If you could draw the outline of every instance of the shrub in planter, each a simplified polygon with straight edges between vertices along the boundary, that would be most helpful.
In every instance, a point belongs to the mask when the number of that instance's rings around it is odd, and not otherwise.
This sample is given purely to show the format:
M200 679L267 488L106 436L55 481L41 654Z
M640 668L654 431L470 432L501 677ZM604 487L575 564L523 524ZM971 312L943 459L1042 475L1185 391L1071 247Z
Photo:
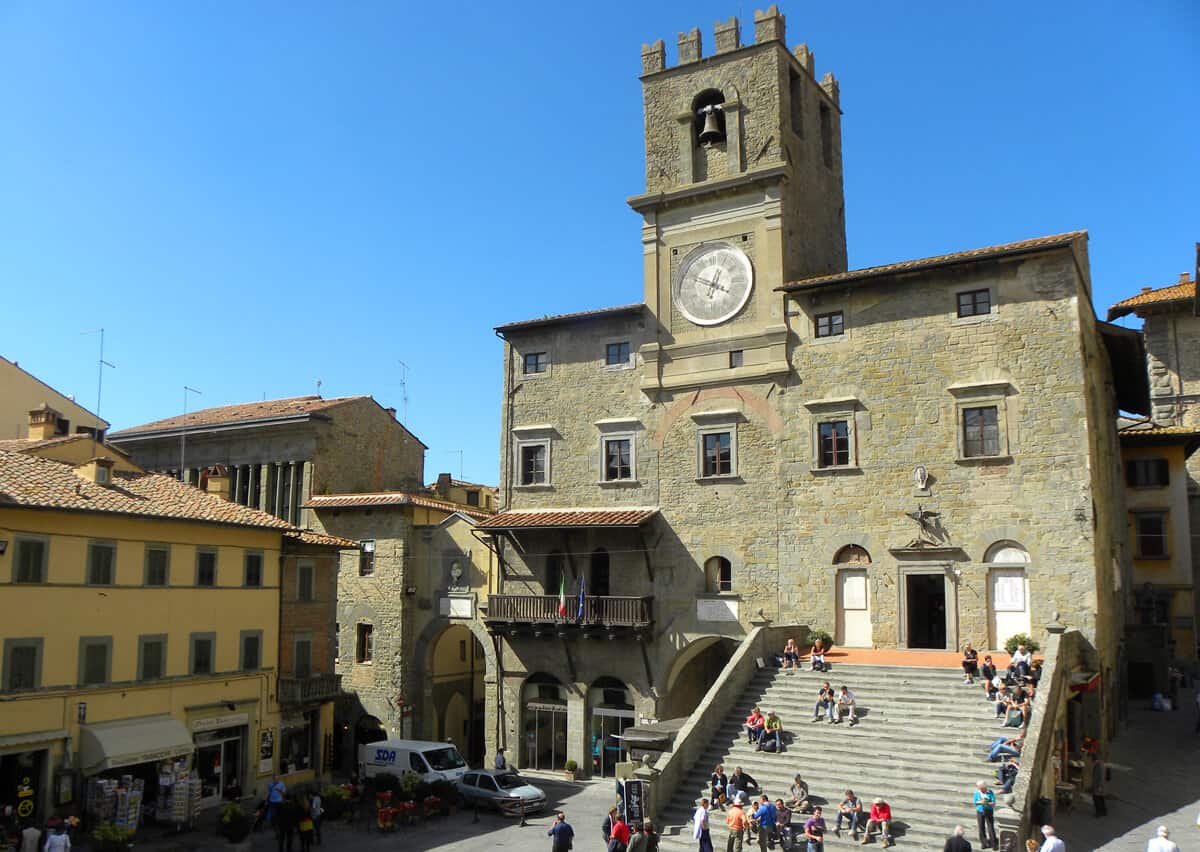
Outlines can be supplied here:
M1012 636L1007 639L1004 646L1008 654L1013 654L1017 649L1019 645L1025 645L1028 652L1033 654L1041 650L1039 644L1026 634L1020 633Z
M576 775L578 768L578 763L573 759L568 759L564 765L564 774L567 780L575 780Z
M92 832L92 838L96 845L98 852L124 852L133 836L133 832L109 822L103 822Z
M344 787L337 785L326 785L320 792L326 820L335 820L341 818L345 813L348 807L349 793Z
M834 646L833 636L826 631L818 629L809 631L807 642L810 646L815 643L818 638L822 640L824 647L828 650Z
M419 776L410 771L406 771L399 780L399 784L396 797L400 801L405 801L409 802L417 800L417 788L421 782Z
M238 804L230 803L223 808L221 819L221 834L231 843L241 843L251 832L254 823Z

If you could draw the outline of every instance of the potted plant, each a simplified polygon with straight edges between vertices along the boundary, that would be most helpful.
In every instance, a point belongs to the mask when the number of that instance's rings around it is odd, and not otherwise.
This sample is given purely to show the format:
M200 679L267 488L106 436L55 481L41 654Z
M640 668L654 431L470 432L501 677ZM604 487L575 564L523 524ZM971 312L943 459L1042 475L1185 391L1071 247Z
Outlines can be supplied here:
M124 852L132 839L133 832L128 829L118 826L111 822L103 822L92 832L92 838L95 842L98 852Z
M1008 654L1011 655L1016 651L1019 645L1025 645L1027 650L1031 655L1041 650L1039 644L1026 634L1020 633L1012 636L1007 639L1004 646Z
M238 803L230 803L223 808L221 818L221 833L227 840L233 849L242 850L249 850L251 845L249 838L253 825L252 821Z
M826 631L821 629L809 631L808 642L810 646L815 643L817 639L821 639L826 650L832 649L834 644L832 635Z
M578 768L578 763L573 759L568 759L564 765L564 775L567 781L575 781Z
M349 806L349 791L342 785L326 785L320 791L325 820L337 820L343 817Z

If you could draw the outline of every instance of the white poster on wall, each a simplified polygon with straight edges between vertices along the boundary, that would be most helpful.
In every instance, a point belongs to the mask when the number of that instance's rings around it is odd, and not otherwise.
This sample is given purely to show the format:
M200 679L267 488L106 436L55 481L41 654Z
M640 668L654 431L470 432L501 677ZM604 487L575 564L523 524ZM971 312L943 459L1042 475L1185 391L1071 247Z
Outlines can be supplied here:
M701 622L738 622L738 601L730 599L697 599L697 620Z
M848 572L843 576L842 595L843 609L848 610L867 610L867 578L865 573Z
M993 607L996 612L1020 612L1025 610L1025 582L1024 571L1019 569L1013 570L993 569Z

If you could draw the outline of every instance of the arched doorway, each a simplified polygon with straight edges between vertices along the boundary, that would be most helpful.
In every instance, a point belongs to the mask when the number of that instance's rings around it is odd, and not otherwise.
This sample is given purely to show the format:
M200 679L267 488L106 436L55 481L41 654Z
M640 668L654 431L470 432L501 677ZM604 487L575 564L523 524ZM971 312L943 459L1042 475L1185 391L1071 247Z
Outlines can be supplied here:
M725 637L702 637L693 641L678 653L667 678L666 698L658 715L663 719L687 717L695 710L727 665L738 645L736 640Z
M565 764L567 744L567 705L565 688L559 679L551 675L539 672L529 676L522 687L521 699L522 721L522 744L521 767L542 770L561 770Z
M432 687L432 704L436 718L425 724L433 737L439 740L451 739L470 764L478 765L483 762L485 750L484 733L485 663L483 646L469 629L460 625L452 625L444 629L432 645L429 655L428 671Z
M625 746L620 736L626 728L635 724L635 714L631 694L624 683L612 677L600 677L590 686L587 697L587 708L591 726L589 743L592 762L592 774L601 777L615 777L616 764L627 757Z
M1008 638L1019 633L1029 634L1031 629L1029 590L1027 573L1030 560L1029 554L1023 546L1014 541L1000 541L989 547L985 557L988 569L989 646L994 649L1001 649Z
M382 723L377 717L369 715L362 715L355 724L354 734L356 755L358 747L362 745L387 739L387 733Z
M851 543L841 548L833 557L836 570L836 617L835 642L842 647L872 647L872 636L868 574L867 565L871 564L871 557L864 547Z

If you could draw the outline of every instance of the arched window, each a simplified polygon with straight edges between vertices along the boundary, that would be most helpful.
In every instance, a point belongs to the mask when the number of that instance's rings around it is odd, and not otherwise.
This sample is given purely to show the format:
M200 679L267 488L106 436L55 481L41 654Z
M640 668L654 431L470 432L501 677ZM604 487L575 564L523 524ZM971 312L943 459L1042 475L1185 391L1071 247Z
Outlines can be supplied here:
M1009 564L1024 565L1030 562L1029 554L1024 547L1014 541L998 541L988 548L984 561L993 564Z
M732 592L732 566L729 560L720 556L713 556L705 564L707 580L710 591L719 592Z
M726 137L725 118L724 110L720 106L726 101L723 93L716 89L708 89L701 92L693 99L692 106L693 124L694 128L693 139L696 145L724 141ZM719 134L718 138L703 136L706 125L706 121L711 115L710 130L714 124Z
M557 595L563 587L564 578L563 563L563 556L561 552L556 551L549 554L546 559L546 579L544 589L546 595Z
M608 552L603 549L599 549L592 553L589 576L589 591L592 596L608 596L610 592L610 562Z
M870 554L863 548L857 545L851 544L843 547L834 555L834 564L840 565L845 564L867 564L871 562Z

